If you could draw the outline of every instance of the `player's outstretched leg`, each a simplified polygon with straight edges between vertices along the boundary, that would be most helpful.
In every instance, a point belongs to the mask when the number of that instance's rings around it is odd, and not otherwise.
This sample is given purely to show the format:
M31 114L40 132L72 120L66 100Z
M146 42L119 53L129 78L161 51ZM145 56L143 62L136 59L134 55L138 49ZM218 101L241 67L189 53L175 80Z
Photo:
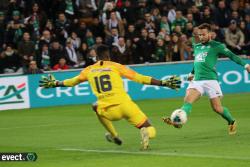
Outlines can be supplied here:
M184 99L184 103L182 107L180 109L184 111L188 117L190 115L192 108L192 104L198 100L200 98L201 94L199 91L194 88L189 88L187 91L187 92ZM164 124L165 123L169 125L174 126L176 128L180 128L183 126L179 124L175 124L175 123L171 121L170 117L163 117Z
M214 111L220 115L227 121L228 125L228 131L229 135L233 135L236 134L237 130L236 129L236 121L232 116L229 110L228 109L228 108L222 106L221 103L220 98L214 98L209 101L211 101L211 105Z
M145 150L149 149L149 143L150 139L151 139L155 138L156 134L156 131L154 127L152 126L151 125L148 121L148 120L144 122L144 124L139 127L140 129L141 139L141 143L142 145L141 150Z
M115 129L111 121L104 117L98 114L97 109L97 105L94 104L92 107L94 111L95 111L97 116L99 120L108 132L105 135L106 140L110 142L112 142L118 145L122 145L122 141L118 136L118 134Z
M233 135L236 134L237 130L236 129L237 125L236 127L236 121L232 116L229 110L225 107L223 107L223 112L218 112L228 123L228 131L229 135Z
M105 137L108 142L112 142L118 145L122 145L122 140L117 136L118 137L114 137L108 132L106 132L105 135Z

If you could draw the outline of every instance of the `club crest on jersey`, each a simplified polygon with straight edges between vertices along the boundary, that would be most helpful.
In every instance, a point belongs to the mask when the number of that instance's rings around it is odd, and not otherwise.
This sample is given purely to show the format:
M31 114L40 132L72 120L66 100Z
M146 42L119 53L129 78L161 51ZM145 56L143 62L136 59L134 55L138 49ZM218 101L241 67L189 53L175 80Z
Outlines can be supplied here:
M201 52L203 53L198 53L195 57L195 62L205 62L206 57L208 54L208 52Z

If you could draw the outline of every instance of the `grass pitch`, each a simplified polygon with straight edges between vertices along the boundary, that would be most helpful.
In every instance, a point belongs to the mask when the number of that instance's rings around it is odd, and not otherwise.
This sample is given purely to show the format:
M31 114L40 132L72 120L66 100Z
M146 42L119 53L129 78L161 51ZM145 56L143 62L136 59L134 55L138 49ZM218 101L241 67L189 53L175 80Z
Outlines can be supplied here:
M228 107L238 123L238 133L234 136L228 136L226 122L219 116L213 112L206 97L203 98L193 106L193 110L186 125L181 129L177 129L168 126L162 123L161 116L170 115L172 111L182 105L182 98L172 99L145 100L136 102L140 107L148 116L157 130L157 138L151 141L151 150L147 151L140 151L140 138L139 131L124 120L115 122L115 126L124 143L122 146L117 146L104 140L104 135L105 131L92 111L90 105L81 105L43 108L7 111L0 112L0 152L36 152L38 156L37 162L0 162L0 167L27 167L31 166L38 167L135 167L139 166L144 167L164 167L168 166L175 167L220 167L224 166L231 167L240 166L245 167L250 165L250 108L249 106L250 94L233 94L224 96L223 105Z

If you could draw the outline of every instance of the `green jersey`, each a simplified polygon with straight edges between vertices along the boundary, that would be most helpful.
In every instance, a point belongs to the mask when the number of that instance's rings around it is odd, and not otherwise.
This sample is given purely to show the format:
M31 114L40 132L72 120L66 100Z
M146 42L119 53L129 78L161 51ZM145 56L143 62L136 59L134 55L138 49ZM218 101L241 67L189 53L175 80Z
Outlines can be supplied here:
M233 53L228 49L225 46L225 45L219 42L212 40L204 44L200 43L198 43L193 45L194 55L194 80L218 80L218 76L216 70L216 66L215 68L218 59L220 55L225 56L229 58L233 61L242 66L245 66L246 64L242 59Z

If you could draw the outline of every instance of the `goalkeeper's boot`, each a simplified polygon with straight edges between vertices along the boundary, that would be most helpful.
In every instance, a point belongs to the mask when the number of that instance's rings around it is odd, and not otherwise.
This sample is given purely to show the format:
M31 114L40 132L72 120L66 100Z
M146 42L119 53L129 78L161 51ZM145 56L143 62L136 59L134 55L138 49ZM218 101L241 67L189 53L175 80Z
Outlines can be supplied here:
M237 125L236 127L236 121L234 120L233 122L228 125L228 131L229 135L233 135L236 134L237 130L236 129Z
M148 131L146 127L144 127L140 129L140 132L142 141L141 142L142 146L141 150L145 150L149 149L149 135Z
M175 127L176 128L182 128L182 125L180 124L176 124L173 122L172 121L169 117L164 118L166 117L161 118L163 119L163 122L167 124Z
M105 133L105 137L108 142L110 142L114 143L118 145L122 145L122 140L118 137L114 137L109 133L107 133L109 132Z

